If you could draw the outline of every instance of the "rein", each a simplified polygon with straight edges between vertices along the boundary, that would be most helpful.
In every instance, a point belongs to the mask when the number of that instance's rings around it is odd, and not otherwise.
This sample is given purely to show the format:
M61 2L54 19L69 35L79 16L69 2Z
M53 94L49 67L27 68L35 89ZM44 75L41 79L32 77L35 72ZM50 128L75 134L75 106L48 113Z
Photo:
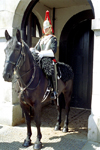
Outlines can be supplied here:
M26 85L23 80L22 78L23 74L21 77L17 71L17 73L19 77L19 78L16 79L20 79L22 83L25 87L24 88L20 87L19 82L18 83L19 86L21 90L22 91L26 90L24 89L35 90L37 88L40 83L41 79L39 79L39 81L37 85L35 85L37 86L33 88L29 88L29 87L33 81L35 77L36 69L35 65L34 67L34 71L30 80L28 84ZM33 68L30 70L31 71ZM26 72L26 74L27 74L27 73ZM24 73L24 75L25 75L25 74Z

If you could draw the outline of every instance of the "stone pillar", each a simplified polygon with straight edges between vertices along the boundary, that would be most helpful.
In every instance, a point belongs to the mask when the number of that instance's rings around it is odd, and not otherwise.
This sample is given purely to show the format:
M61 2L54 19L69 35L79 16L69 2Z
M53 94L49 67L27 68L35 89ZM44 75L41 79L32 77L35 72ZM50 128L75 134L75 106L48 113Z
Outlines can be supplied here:
M17 95L14 90L14 88L13 90L14 84L6 82L4 80L2 76L3 70L4 69L3 67L5 59L4 49L6 41L5 38L4 31L7 30L12 37L13 34L14 36L16 31L15 28L19 26L18 24L21 19L20 18L22 17L19 17L19 20L15 18L16 22L14 22L14 17L18 16L18 12L16 15L15 12L15 11L17 7L20 2L20 0L17 0L13 2L13 0L5 1L7 0L2 1L2 0L0 2L0 124L11 125L15 125L20 123L23 122L22 116L22 112L21 108L19 104L19 99L18 101ZM21 6L20 9L22 10ZM24 4L24 1L23 2Z
M23 119L22 118L22 110L19 104L19 99L17 97L17 93L15 91L15 85L14 83L6 82L4 80L2 75L4 67L3 68L5 59L4 49L6 42L6 41L4 37L4 33L5 29L0 29L0 124L11 125L11 126L16 125L23 122L25 120Z
M91 111L91 115L89 116L88 123L88 140L94 141L96 142L100 142L100 19L95 19L93 20L92 21L92 29L94 32L94 51L93 66L93 83L92 98Z

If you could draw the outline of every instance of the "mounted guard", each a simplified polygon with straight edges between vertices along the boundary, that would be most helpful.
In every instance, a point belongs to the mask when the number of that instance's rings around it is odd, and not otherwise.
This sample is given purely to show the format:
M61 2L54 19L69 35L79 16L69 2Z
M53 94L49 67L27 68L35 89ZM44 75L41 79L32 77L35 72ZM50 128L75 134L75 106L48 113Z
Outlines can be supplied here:
M38 53L38 55L40 59L41 63L42 58L46 57L51 58L52 61L48 61L51 63L48 65L52 67L51 68L49 66L49 69L51 69L52 74L51 72L51 74L46 73L49 77L51 80L53 88L53 92L51 92L51 99L56 99L58 94L57 87L57 68L56 66L57 62L54 55L56 53L57 49L57 40L56 36L51 33L55 33L54 32L51 22L49 15L49 11L47 10L45 15L45 19L43 23L43 30L44 36L42 36L34 48L30 48L31 52L34 53L34 52Z

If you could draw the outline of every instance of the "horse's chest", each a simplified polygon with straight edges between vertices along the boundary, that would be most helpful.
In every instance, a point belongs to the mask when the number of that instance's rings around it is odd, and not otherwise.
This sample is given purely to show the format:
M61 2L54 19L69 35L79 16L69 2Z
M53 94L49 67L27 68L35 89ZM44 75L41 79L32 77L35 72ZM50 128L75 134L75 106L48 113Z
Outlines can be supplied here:
M33 102L32 98L31 93L29 93L26 89L24 92L23 90L20 94L20 102L26 104L33 105L34 102Z

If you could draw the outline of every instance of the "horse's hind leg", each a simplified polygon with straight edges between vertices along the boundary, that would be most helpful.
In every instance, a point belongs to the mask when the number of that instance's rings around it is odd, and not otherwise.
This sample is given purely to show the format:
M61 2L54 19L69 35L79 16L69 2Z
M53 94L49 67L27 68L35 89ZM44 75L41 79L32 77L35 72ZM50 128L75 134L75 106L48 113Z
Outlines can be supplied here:
M21 105L21 106L25 114L25 117L27 125L27 136L25 140L24 141L23 146L26 147L30 146L31 144L31 139L30 139L32 134L31 129L31 121L30 110L30 106L22 104Z
M36 124L37 130L37 138L35 143L34 144L34 150L39 150L43 147L42 146L41 140L42 136L40 128L41 122L41 108L42 107L38 106L36 107L35 108L35 115L34 119Z
M70 81L69 79L68 84L65 91L64 91L65 105L65 119L64 123L63 132L68 132L68 123L69 119L68 116L69 118L70 104L72 92L72 85L73 83L71 79Z
M69 117L68 119L69 115L70 105L68 102L65 106L65 119L63 129L64 134L66 132L68 132L68 125Z

